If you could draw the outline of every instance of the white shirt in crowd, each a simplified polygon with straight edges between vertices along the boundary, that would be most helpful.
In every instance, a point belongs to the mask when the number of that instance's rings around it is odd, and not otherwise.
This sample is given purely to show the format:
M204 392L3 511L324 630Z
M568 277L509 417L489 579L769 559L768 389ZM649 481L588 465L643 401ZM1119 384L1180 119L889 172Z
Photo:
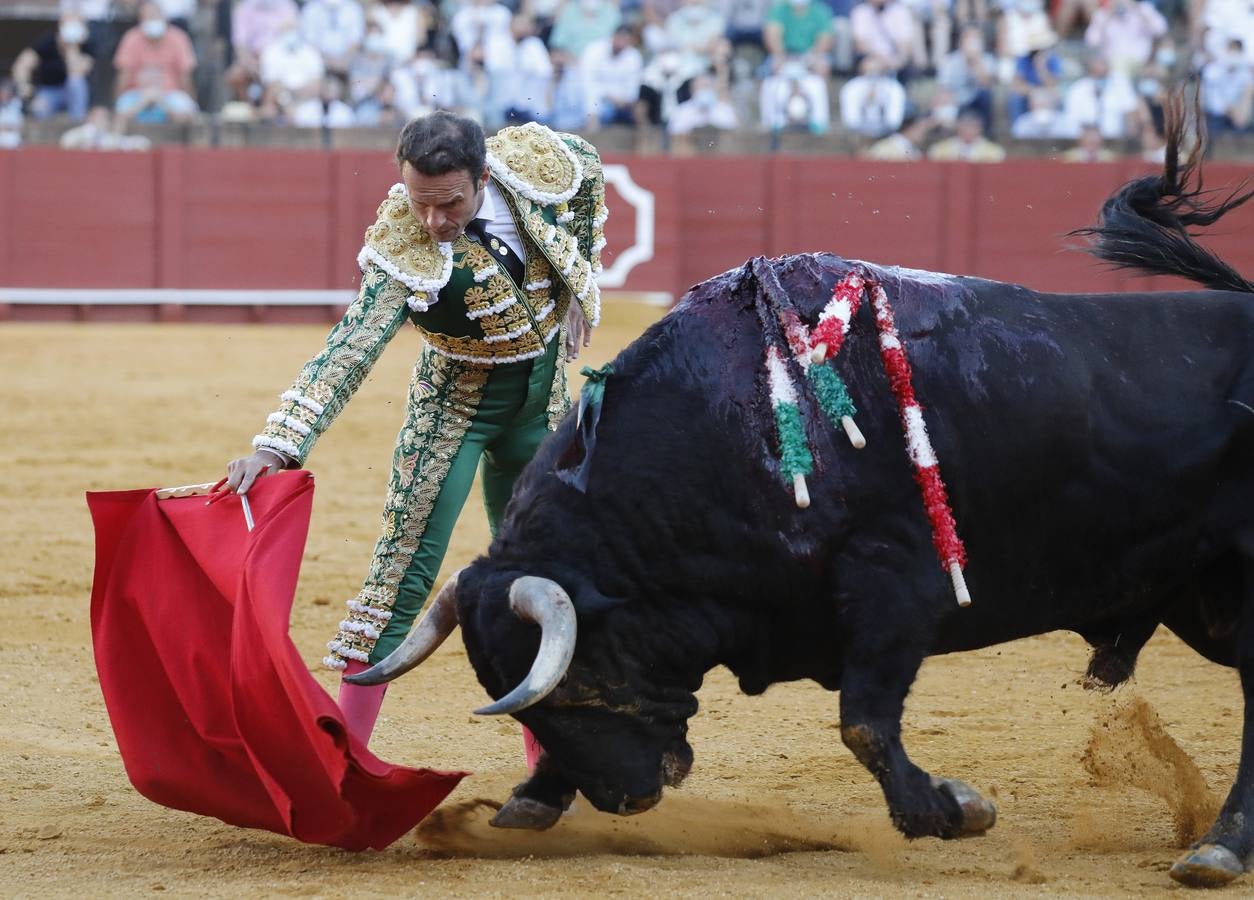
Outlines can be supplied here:
M1138 109L1136 92L1129 78L1120 74L1113 74L1101 80L1087 75L1078 79L1068 88L1064 97L1063 112L1071 133L1078 134L1081 128L1096 122L1102 135L1105 139L1119 139L1127 136L1127 116Z
M459 69L444 68L432 58L420 56L415 58L408 64L394 68L389 80L394 90L394 103L397 109L412 118L439 109L454 111L464 110L475 102L473 88L465 72Z
M266 85L277 84L291 91L301 90L319 82L324 75L324 66L322 58L318 51L295 32L288 32L285 36L270 44L261 54L259 66L261 81Z
M482 45L485 68L490 68L505 42L512 43L512 37L510 32L511 16L509 9L498 3L483 5L471 3L464 6L454 14L450 23L450 30L462 56L466 57L474 47Z
M896 78L880 75L860 75L847 82L840 90L839 99L841 122L850 130L860 134L877 137L896 131L902 124L907 100L904 88Z
M580 67L583 74L589 112L599 115L603 106L608 104L621 105L632 103L639 99L643 66L643 59L638 48L627 46L617 54L613 53L610 38L592 42L585 50L581 58Z
M323 127L334 128L351 127L356 123L353 109L341 100L333 100L327 103L318 98L312 98L299 103L291 114L291 121L294 126L305 128Z
M308 0L301 13L303 35L312 45L328 59L340 59L345 57L363 41L365 29L365 18L361 5L355 0Z
M379 25L385 40L388 52L395 62L404 62L413 57L418 43L420 27L420 19L417 7L409 3L378 3L371 8L370 15L371 20Z
M550 91L553 74L553 67L548 50L541 39L535 36L528 36L519 41L513 49L512 61L508 83L508 89L505 106L527 111L539 116L547 115L550 109Z

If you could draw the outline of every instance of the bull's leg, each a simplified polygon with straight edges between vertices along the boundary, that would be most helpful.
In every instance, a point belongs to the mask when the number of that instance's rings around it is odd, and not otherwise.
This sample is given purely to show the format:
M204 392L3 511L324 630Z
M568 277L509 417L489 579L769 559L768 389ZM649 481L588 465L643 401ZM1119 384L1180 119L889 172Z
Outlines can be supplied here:
M840 700L842 740L879 783L885 796L893 823L909 838L932 836L947 838L981 834L995 823L996 808L963 782L931 776L909 760L901 741L901 720L904 702L924 655L912 646L876 644L861 633L851 640L845 654Z
M1233 880L1245 872L1254 870L1254 607L1254 603L1247 603L1236 641L1236 664L1241 680L1244 704L1244 718L1241 756L1234 785L1212 828L1192 849L1174 864L1170 872L1172 879L1187 885L1201 887L1220 886Z
M533 771L527 779L513 790L510 798L493 817L491 824L496 827L544 830L556 824L574 799L575 787L561 775L551 763L549 755L542 752Z

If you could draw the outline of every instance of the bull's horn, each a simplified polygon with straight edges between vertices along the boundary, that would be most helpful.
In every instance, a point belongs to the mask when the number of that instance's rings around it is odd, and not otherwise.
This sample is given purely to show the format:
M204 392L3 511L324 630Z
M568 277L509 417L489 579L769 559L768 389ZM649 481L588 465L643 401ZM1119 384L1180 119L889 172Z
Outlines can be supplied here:
M376 685L391 681L425 661L457 627L456 585L462 569L447 580L419 623L399 646L384 659L369 669L354 675L347 676L342 680L355 685Z
M530 671L524 680L508 694L494 703L475 711L479 715L498 715L515 713L538 703L558 685L567 671L575 649L577 633L576 613L569 596L555 581L539 577L526 576L515 579L510 589L510 606L517 617L539 624L542 632L539 649Z

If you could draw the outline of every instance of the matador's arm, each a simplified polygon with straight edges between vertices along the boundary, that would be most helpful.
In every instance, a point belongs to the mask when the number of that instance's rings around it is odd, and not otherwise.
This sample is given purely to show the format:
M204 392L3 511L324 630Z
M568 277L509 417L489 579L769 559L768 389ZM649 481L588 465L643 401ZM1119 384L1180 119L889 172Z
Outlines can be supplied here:
M348 308L343 318L329 333L325 347L303 367L290 388L282 394L280 407L267 418L266 427L253 440L253 447L280 453L288 466L303 466L317 439L330 425L366 377L388 342L405 322L410 311L406 301L412 291L371 263L365 268L358 297Z

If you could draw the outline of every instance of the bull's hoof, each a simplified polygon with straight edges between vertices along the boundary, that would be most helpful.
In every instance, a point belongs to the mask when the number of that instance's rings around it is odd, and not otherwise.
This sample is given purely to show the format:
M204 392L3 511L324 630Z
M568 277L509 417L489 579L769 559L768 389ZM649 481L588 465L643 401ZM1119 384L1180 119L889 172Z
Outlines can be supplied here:
M961 781L932 776L932 786L950 797L961 808L962 822L955 836L961 837L982 835L996 823L996 807L969 785Z
M1206 843L1194 848L1174 863L1169 872L1171 878L1187 887L1208 888L1221 887L1233 881L1244 873L1244 866L1235 853L1220 844Z
M510 798L489 822L493 827L535 830L546 830L558 822L564 812L561 807L550 806L529 798L515 797Z

